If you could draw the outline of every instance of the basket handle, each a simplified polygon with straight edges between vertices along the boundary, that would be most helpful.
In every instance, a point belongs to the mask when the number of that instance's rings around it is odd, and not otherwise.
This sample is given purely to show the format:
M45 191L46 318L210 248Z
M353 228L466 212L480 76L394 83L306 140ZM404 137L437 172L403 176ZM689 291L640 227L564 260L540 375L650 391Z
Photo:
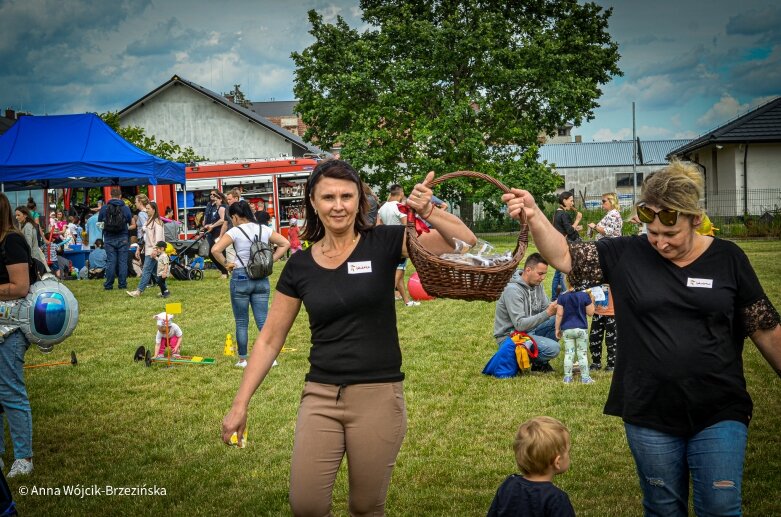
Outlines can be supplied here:
M432 180L426 185L430 188L442 183L448 180L459 177L471 177L481 179L492 184L498 188L504 193L509 193L510 189L498 180L486 174L474 171L462 170L445 174ZM408 209L414 217L407 217L407 227L414 227L415 211L413 208L408 206ZM526 223L526 216L525 211L521 210L521 224Z

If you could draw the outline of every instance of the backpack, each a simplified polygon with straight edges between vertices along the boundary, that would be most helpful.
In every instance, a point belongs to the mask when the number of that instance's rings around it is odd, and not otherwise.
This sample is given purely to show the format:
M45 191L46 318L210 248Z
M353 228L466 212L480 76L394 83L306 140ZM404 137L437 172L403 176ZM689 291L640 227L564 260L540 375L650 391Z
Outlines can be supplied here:
M122 233L128 231L128 226L123 211L123 206L118 204L110 203L107 206L104 218L104 224L103 231L107 233Z
M268 277L273 272L273 251L270 246L262 241L261 236L262 229L259 224L258 235L251 240L249 263L245 264L237 252L237 257L246 270L250 279L260 279ZM236 226L249 241L249 237L240 226Z

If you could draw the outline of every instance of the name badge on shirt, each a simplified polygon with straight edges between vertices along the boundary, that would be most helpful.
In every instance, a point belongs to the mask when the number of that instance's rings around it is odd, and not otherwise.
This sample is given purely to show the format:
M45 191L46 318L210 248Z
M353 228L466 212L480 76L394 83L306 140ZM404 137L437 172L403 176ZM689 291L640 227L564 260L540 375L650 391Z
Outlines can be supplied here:
M687 283L687 287L706 288L713 288L713 280L711 279L692 278L688 278Z
M355 274L372 273L372 266L371 261L363 261L359 262L348 262L348 274Z

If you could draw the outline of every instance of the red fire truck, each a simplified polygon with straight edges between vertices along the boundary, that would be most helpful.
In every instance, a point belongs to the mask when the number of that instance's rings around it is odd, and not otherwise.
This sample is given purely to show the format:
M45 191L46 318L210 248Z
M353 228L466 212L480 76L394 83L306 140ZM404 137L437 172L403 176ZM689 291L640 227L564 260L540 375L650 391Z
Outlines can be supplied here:
M244 200L254 203L261 199L265 202L274 229L286 236L289 217L303 220L304 202L304 185L319 160L311 158L287 158L195 163L186 167L186 185L148 185L148 197L156 202L162 216L167 207L173 207L175 216L183 225L183 238L192 238L202 226L204 214L210 191L216 189L225 192L233 188L240 188ZM123 188L123 198L133 199L137 188ZM109 199L109 187L105 187L103 194L105 199ZM66 195L71 202L70 191Z

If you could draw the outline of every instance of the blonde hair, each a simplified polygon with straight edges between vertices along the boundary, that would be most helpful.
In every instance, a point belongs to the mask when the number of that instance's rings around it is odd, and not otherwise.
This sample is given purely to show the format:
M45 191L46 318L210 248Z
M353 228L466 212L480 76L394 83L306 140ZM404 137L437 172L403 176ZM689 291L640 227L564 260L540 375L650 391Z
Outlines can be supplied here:
M619 208L619 204L617 194L614 192L608 192L610 193L605 193L600 197L607 199L610 205L611 209L617 209Z
M669 165L650 175L644 180L639 202L665 209L676 210L681 213L697 216L703 213L700 203L704 190L704 179L698 168L694 165L677 160L673 160Z
M546 416L539 416L522 423L517 432L513 445L517 464L521 473L525 475L532 474L544 474L554 461L556 457L565 453L569 445L569 432L566 426L557 419Z

